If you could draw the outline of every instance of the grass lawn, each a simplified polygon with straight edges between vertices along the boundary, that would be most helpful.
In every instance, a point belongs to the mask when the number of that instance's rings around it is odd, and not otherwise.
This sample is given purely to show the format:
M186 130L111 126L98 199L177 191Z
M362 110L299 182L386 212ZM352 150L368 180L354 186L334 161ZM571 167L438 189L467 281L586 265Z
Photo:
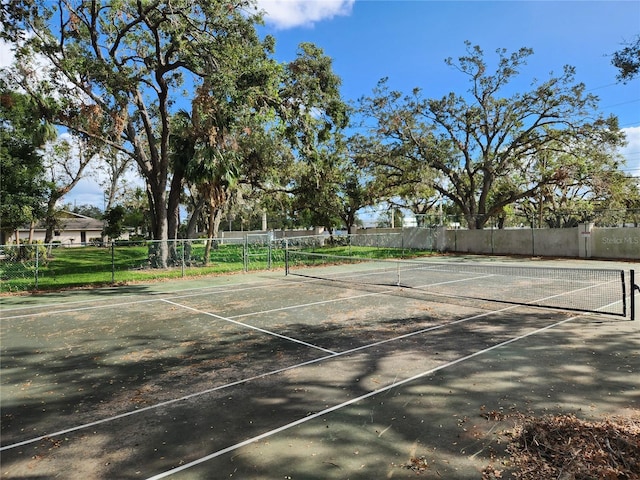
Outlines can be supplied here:
M204 263L204 244L196 244L185 250L179 249L176 254L175 266L162 269L151 267L152 247L147 245L103 247L54 248L46 261L32 259L17 261L6 258L0 261L0 292L10 292L36 290L46 290L147 281L152 280L199 276L273 268L284 268L284 249L250 245L245 253L245 246L241 244L219 245L211 250L208 265ZM387 248L347 246L310 247L303 250L345 256L359 256L373 258L396 258L408 255L406 250ZM410 256L424 255L429 252L411 251Z

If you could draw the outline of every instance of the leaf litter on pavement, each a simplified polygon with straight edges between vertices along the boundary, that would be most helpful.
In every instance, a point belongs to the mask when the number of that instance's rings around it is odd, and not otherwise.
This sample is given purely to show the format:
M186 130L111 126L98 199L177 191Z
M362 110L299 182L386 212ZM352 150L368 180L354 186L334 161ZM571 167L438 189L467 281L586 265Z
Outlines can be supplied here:
M498 466L493 463L484 468L482 479L487 480L510 478L521 480L537 480L543 478L550 478L562 480L583 480L590 479L613 480L640 480L640 412L635 412L631 415L623 417L612 417L597 421L582 420L573 415L547 415L538 417L516 413L508 414L515 423L515 427L503 433L509 440L507 452L510 458Z

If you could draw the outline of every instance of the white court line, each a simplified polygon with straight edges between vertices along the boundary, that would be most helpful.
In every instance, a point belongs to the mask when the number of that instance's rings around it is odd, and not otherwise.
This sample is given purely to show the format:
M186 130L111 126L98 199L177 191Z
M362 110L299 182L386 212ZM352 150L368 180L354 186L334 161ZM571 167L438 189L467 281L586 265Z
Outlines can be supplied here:
M270 283L263 285L246 287L238 289L225 286L225 289L212 289L212 287L201 287L204 289L211 289L211 292L201 292L188 295L171 295L167 292L151 293L147 295L168 295L163 298L154 298L116 303L112 303L101 305L94 305L86 307L40 312L10 316L6 317L2 316L2 320L17 319L64 313L69 313L106 308L120 307L161 301L164 299L178 298L177 299L216 293L236 292L249 290L269 288L283 288L291 285L290 284ZM67 302L60 304L46 304L35 306L20 307L20 309L29 309L44 308L48 306L53 306L66 305L76 303L82 303L95 302L95 299L72 302ZM249 285L248 282L240 285ZM14 311L19 309L10 309ZM192 289L184 289L186 291ZM132 297L137 295L129 295Z
M298 304L266 310L241 314L230 316L227 318L238 318L271 313L300 308L304 308L312 306L348 301L354 299L358 299L366 297L384 295L393 291L394 290L384 290L386 291L362 294L345 297L312 302L302 304Z
M129 302L112 303L103 305L92 306L51 311L9 316L10 317L2 317L2 321L17 319L21 319L30 317L49 316L64 313L70 313L107 308L112 309L116 307L128 306L138 304L150 303L159 301L159 299L146 299L144 300L140 300ZM36 309L41 307L32 307Z
M519 307L513 305L499 310L486 312L446 323L437 325L399 336L356 347L352 349L321 357L254 376L187 395L117 415L44 435L1 447L0 452L40 441L44 439L59 436L120 419L154 409L170 405L227 388L239 385L298 368L332 359L370 348L442 328L498 313Z
M0 447L0 452L40 441L44 439L59 436L113 421L133 415L190 399L220 390L263 378L297 368L350 354L365 349L439 329L498 313L521 307L523 305L512 305L495 311L489 311L447 323L434 326L399 336L365 345L341 352L318 358L251 377L181 397L102 419L29 439L13 444ZM586 313L569 318L570 320L587 315Z
M205 292L200 291L195 293L182 294L176 295L167 295L166 298L173 299L177 299L193 297L205 295L232 292L236 292L261 289L270 288L275 289L287 287L288 285L279 281L273 282L267 282L265 281L260 284L256 285L251 282L246 282L231 286L226 285L224 289L212 289L212 287L203 287L203 289L211 289L211 291ZM237 288L238 285L252 285L241 288ZM188 289L184 290L188 292Z
M385 386L339 404L307 416L290 423L210 454L193 461L172 469L147 478L147 480L159 480L206 462L210 460L241 448L315 419L392 389L414 381L436 372L463 362L475 357L505 346L530 336L561 325L579 317L575 316L553 324L510 339L500 343L457 359L447 363Z
M233 286L225 285L221 288L217 288L209 286L200 288L200 290L212 290L208 292L201 292L190 294L185 294L171 295L175 292L153 292L145 295L154 296L166 295L166 297L160 298L152 298L100 305L93 305L85 307L56 310L8 316L0 316L4 320L21 319L31 317L48 316L65 313L70 313L107 308L121 307L154 302L162 301L166 299L176 299L192 297L210 294L233 292L270 288L285 288L295 285L309 283L319 280L306 280L293 283L286 283L276 282L270 283L266 281L259 285L254 285L253 282L245 282ZM34 309L95 302L96 298L71 302L45 304L39 305L32 305L4 310L0 308L0 315L5 311L12 311L28 309ZM241 288L237 288L238 285L251 285ZM140 295L125 295L125 297L135 297ZM196 290L194 289L184 289L183 291ZM372 295L385 293L383 292L377 292ZM353 297L358 299L361 295ZM345 297L344 299L352 298L352 297Z
M309 347L320 350L333 355L337 355L337 352L291 337L274 332L254 326L228 318L205 311L174 302L166 299L163 299L162 301L178 307L182 308L201 314L209 316L241 326L247 328L251 329L273 336L280 338Z
M339 298L331 299L303 304L299 304L266 310L230 316L227 318L238 318L264 314L299 308L304 308L310 306L341 302L370 296L386 295L397 290L399 288L406 288L408 287L394 286L394 288L381 291ZM436 286L465 281L470 279L463 279L461 280L454 280L428 284L415 287L409 287L417 289L425 287ZM491 275L480 277L474 277L473 279L483 278L491 276ZM296 282L299 283L307 283L306 281L304 282ZM312 281L321 281L322 279Z
M37 442L49 438L56 437L113 421L162 407L167 406L230 387L235 386L272 375L285 372L286 371L322 361L334 357L334 355L327 356L314 359L298 364L251 377L215 387L209 389L162 402L156 404L141 408L73 427L61 430L12 444L0 447L0 452ZM336 356L342 355L338 353Z

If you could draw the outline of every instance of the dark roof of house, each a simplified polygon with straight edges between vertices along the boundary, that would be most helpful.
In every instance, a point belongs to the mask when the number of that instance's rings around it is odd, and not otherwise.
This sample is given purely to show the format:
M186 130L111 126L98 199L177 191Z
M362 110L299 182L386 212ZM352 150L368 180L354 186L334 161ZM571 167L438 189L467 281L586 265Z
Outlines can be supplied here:
M104 221L91 218L66 218L59 221L60 229L65 230L101 230L104 226Z
M102 231L105 223L104 221L68 212L62 212L62 214L58 220L59 230L63 231L68 230L76 230L85 231L89 230L98 231ZM35 226L35 230L45 230L46 227L43 221L38 221ZM21 230L29 230L29 225L21 227Z

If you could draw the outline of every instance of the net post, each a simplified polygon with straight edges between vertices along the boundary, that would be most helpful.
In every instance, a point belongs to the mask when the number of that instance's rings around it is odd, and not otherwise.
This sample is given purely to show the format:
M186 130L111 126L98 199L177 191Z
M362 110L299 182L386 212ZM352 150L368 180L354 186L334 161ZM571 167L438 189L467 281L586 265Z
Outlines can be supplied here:
M289 252L288 245L285 244L285 275L286 277L289 273Z
M112 240L111 243L111 283L114 284L115 282L115 240Z
M631 268L630 273L630 282L631 292L630 302L631 316L631 320L634 321L635 319L635 299L636 291L640 291L640 286L635 283L635 270Z
M37 291L38 287L39 269L39 250L38 245L36 242L35 251L35 283L35 288Z
M621 277L622 297L622 307L623 311L622 314L626 319L627 315L627 303L626 286L625 271L621 269L620 273Z

